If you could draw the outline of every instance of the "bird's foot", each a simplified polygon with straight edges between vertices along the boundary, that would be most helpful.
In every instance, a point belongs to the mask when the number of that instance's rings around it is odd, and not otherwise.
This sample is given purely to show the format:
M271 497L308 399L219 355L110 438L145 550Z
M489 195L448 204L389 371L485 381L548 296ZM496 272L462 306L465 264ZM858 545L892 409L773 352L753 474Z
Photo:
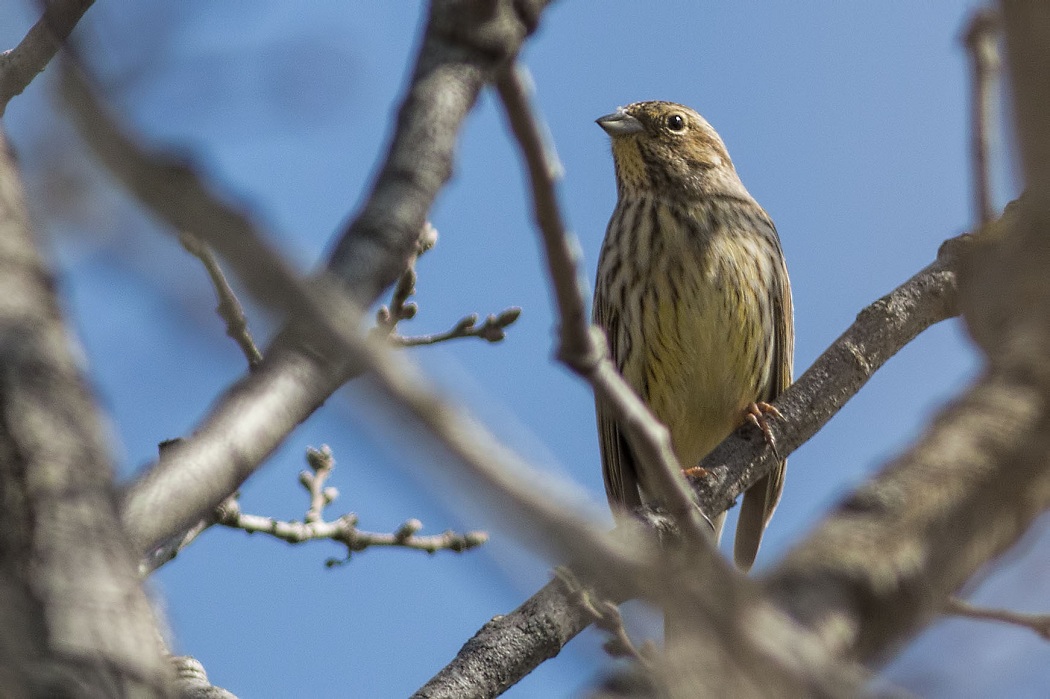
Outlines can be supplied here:
M761 432L765 441L771 448L775 457L779 458L777 451L775 438L769 425L769 420L772 418L782 419L784 415L774 406L765 402L760 401L749 404L746 409L744 419L745 423L749 423L757 427Z

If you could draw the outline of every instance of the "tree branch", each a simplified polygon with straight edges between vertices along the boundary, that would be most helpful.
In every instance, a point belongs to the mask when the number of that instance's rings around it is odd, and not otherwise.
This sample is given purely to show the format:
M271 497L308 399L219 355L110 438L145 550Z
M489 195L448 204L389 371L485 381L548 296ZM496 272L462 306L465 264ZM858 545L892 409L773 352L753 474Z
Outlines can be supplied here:
M995 86L1000 64L998 52L999 22L997 13L988 7L975 12L963 36L963 42L968 51L971 62L971 124L972 142L971 149L973 168L974 207L978 223L986 224L995 218L990 168L991 136L995 122Z
M940 413L918 444L886 468L877 478L841 505L836 513L770 573L765 586L793 616L822 637L825 646L841 656L874 661L941 611L948 596L985 564L1014 544L1037 516L1050 507L1050 372L1045 350L1050 344L1050 180L1050 133L1044 117L1050 110L1050 86L1044 78L1050 68L1050 6L1038 0L1007 0L1001 4L1009 52L1009 66L1028 192L1006 210L1001 220L985 228L960 263L960 304L971 333L989 356L986 374L963 397Z
M946 599L988 561L1010 547L1050 503L1050 472L1044 467L1050 454L1050 427L1045 398L1022 377L993 374L985 377L962 398L940 414L920 442L846 500L820 527L771 571L764 582L767 590L793 617L818 634L834 655L871 661L927 624L941 609Z
M447 331L433 334L414 336L406 336L395 334L389 336L389 340L394 344L401 347L410 347L436 344L454 339L476 337L491 343L501 342L505 337L505 329L516 321L520 317L521 309L517 307L510 307L497 315L489 314L484 322L478 325L478 314L471 314L463 318Z
M978 607L958 598L953 597L948 599L947 603L944 608L944 613L977 620L1000 622L1029 629L1045 640L1050 641L1050 614L1027 614L1005 609Z
M357 528L358 516L350 512L331 521L324 520L324 511L338 496L336 489L325 485L336 463L329 448L318 449L309 448L306 456L311 469L300 473L299 482L308 491L310 503L303 521L284 521L273 518L243 513L235 496L229 498L217 510L215 523L250 533L263 533L292 544L321 540L330 540L345 546L347 554L343 559L328 559L327 565L337 565L349 560L351 555L371 547L397 547L434 553L440 550L463 552L481 545L489 539L486 533L473 531L462 534L449 531L436 535L417 535L424 525L417 519L408 519L393 533L378 533L363 531Z
M185 250L200 260L211 280L219 304L216 308L216 312L225 322L227 335L237 343L248 363L249 370L254 369L262 360L262 355L255 343L251 333L241 304L225 276L218 261L207 245L191 234L184 233L179 236L180 242Z
M55 292L56 282L35 249L18 173L0 133L0 332L0 491L4 505L0 509L0 613L5 635L0 648L0 691L9 696L168 696L172 674L164 660L152 610L136 576L131 546L121 527L103 428L63 323Z
M21 93L36 76L45 69L88 8L93 4L93 0L46 0L43 16L30 30L17 47L0 55L0 116L3 115L10 100Z

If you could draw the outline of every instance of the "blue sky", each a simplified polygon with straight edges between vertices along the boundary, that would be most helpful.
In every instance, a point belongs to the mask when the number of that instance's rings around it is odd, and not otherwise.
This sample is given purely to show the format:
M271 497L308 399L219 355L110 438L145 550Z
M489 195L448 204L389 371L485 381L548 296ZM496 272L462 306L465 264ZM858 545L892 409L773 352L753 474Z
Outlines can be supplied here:
M592 121L623 103L663 98L694 106L720 131L747 186L777 222L788 260L796 304L797 373L801 373L866 305L933 260L940 242L970 226L965 55L956 41L972 3L634 3L556 2L523 55L566 171L560 192L567 219L580 239L590 280L615 194L607 138ZM375 406L366 382L357 382L328 402L242 491L246 512L301 519L307 502L295 481L308 445L330 444L339 463L333 482L341 493L330 514L356 511L364 529L387 530L418 516L428 531L489 529L492 543L464 555L375 550L332 570L322 564L339 549L321 542L297 547L229 531L210 531L153 581L181 650L202 659L213 680L241 696L403 696L420 686L491 616L513 609L548 579L550 564L529 554L466 484L441 476L443 457L428 444L407 440L393 411ZM191 155L225 196L241 204L305 270L318 261L363 197L386 144L422 27L419 2L147 2L132 6L98 3L76 34L116 106L155 143ZM203 271L97 169L74 137L44 79L10 105L5 124L23 162L35 217L59 266L62 292L86 351L91 378L112 425L115 460L126 477L153 458L158 441L188 433L215 397L244 371L242 359L223 333ZM518 158L492 94L485 94L463 129L454 178L431 212L440 243L419 262L419 316L401 328L406 334L444 330L465 314L522 306L522 317L499 346L468 340L411 352L433 378L530 460L581 485L599 504L603 497L590 392L552 359L553 317ZM935 326L894 358L828 426L790 459L786 492L759 557L759 568L772 562L811 528L837 499L919 435L925 419L973 376L979 366L960 322ZM1050 679L1044 643L1024 631L953 620L938 624L888 667L885 679L928 696L1032 695ZM984 578L978 600L1037 611L1050 590L1045 522L1015 555ZM607 667L599 634L589 631L508 694L515 697L576 696ZM4 47L14 45L33 19L29 5L1 10ZM1001 142L997 179L1000 205L1014 189ZM274 321L248 308L257 335L271 333Z

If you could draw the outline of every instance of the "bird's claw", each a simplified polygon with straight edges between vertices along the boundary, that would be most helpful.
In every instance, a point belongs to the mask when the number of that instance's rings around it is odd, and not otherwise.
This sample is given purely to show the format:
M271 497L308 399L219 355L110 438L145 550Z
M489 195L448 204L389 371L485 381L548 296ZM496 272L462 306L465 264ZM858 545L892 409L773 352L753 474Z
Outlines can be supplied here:
M745 417L745 421L757 427L761 432L765 441L771 448L775 457L780 459L776 446L776 440L769 425L769 418L775 418L780 419L784 416L774 405L760 401L752 403L746 408Z

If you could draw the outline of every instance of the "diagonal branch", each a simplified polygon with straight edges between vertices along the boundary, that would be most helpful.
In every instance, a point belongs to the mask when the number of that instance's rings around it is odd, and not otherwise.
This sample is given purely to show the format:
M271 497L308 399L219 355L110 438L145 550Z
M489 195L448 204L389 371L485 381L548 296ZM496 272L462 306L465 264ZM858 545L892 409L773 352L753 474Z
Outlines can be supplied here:
M225 321L227 335L236 342L244 355L250 370L254 369L262 360L262 355L257 346L251 333L241 304L225 275L218 261L208 246L191 234L185 233L179 236L180 244L192 255L200 260L210 278L219 303L216 309L217 314Z
M943 245L936 261L891 292L859 313L856 321L818 359L777 402L786 418L775 423L778 448L785 457L807 440L864 385L873 373L924 329L956 313L956 275L953 267L966 238L953 240ZM417 693L418 697L457 697L464 678L498 678L509 687L550 657L591 623L592 618L577 606L560 580L553 580L513 612L488 622L461 650L452 661ZM732 434L702 463L709 475L695 483L701 507L708 512L720 512L773 465L767 451L759 442ZM466 696L492 696L496 693L480 692Z
M369 305L400 274L413 251L428 209L450 172L458 129L483 87L535 29L547 0L434 0L411 84L400 110L391 146L372 192L361 211L338 242L327 268L362 305ZM354 368L324 345L305 348L287 344L271 349L257 371L225 392L195 431L176 449L168 450L133 487L124 505L125 522L131 531L140 531L148 519L161 524L147 541L159 541L194 523L186 519L186 510L207 511L232 492L291 432L356 372ZM196 492L194 505L183 509L166 492Z
M1017 612L1012 610L983 607L979 607L961 599L953 597L949 599L944 608L944 613L976 620L1000 622L1029 629L1045 640L1050 640L1050 614L1032 614Z
M21 93L36 76L45 69L85 12L93 5L93 0L47 0L44 4L44 14L15 48L0 54L0 116L3 115L10 100Z
M862 310L855 321L775 403L785 418L771 424L781 457L792 453L819 431L867 382L890 358L928 327L958 314L956 274L960 254L967 248L972 237L966 235L946 241L941 247L936 260L888 294ZM702 461L703 476L692 479L702 506L713 513L725 510L748 488L768 472L775 459L762 442L734 433Z

